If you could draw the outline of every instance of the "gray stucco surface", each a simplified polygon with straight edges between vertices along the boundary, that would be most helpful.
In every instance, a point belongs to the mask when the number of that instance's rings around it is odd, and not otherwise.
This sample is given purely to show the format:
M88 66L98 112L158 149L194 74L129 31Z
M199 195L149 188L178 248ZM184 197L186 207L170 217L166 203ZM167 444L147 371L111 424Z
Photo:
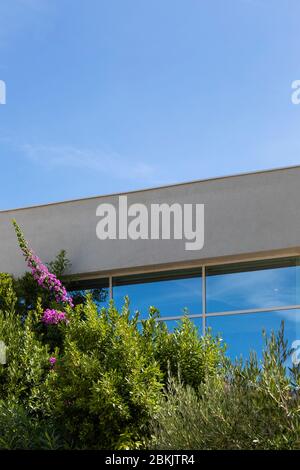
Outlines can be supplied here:
M118 195L99 197L43 206L0 212L0 270L18 275L26 269L24 260L16 244L16 238L11 225L11 219L16 218L35 252L45 261L52 260L60 249L65 249L72 264L72 273L90 273L118 269L220 257L296 247L300 248L300 167L290 168L189 183L178 185L128 193L128 203L142 203L148 206L152 203L205 203L205 238L203 250L197 251L186 251L184 240L110 240L100 241L96 235L96 226L99 219L96 215L96 210L99 204L105 202L118 204Z

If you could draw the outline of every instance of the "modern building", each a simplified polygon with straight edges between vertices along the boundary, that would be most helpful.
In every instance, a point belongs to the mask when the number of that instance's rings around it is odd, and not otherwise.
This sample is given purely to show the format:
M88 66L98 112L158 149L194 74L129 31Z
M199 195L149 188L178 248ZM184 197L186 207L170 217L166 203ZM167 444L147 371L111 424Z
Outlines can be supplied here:
M74 289L101 289L103 306L112 297L118 307L122 306L125 294L130 297L132 310L139 309L142 318L148 315L148 306L153 305L160 309L161 318L172 330L181 316L188 313L202 333L209 326L214 333L220 333L228 345L230 355L248 354L250 349L261 350L263 329L269 331L278 329L284 319L286 336L290 343L300 338L299 258L300 254L300 166L191 182L120 194L115 194L0 212L0 271L20 275L27 268L18 247L10 220L16 219L33 249L46 262L52 260L61 249L65 249L72 264L70 272L74 275ZM100 240L97 231L102 205L109 204L116 208L116 225L120 224L120 196L127 196L128 207L134 204L143 204L151 218L153 205L179 205L185 218L184 209L189 206L195 209L204 203L204 244L198 249L186 250L186 240L178 237L177 213L170 211L171 239L162 239L162 227L160 227L160 238L155 237L127 239L118 232L115 239Z

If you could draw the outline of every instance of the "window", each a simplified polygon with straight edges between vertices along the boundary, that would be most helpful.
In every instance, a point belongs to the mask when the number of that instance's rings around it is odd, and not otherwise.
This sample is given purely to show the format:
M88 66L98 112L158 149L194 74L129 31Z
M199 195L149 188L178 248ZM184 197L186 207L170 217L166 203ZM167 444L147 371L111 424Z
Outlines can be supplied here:
M249 263L244 263L213 267L206 268L206 304L208 313L239 310L276 307L283 306L295 305L299 304L299 276L300 272L295 258L291 259L264 261Z
M260 312L255 313L218 316L207 317L207 327L212 327L212 334L219 334L227 346L227 355L233 359L242 355L244 359L248 357L251 350L257 352L259 358L261 358L261 354L264 344L262 332L264 329L269 336L272 330L276 332L280 329L281 323L284 320L284 325L285 339L288 340L288 346L291 347L294 340L300 339L300 309L295 310Z
M184 271L157 273L153 274L115 278L113 281L113 296L116 307L119 309L124 305L124 297L128 295L132 312L139 311L142 318L147 318L150 306L156 307L160 312L161 317L169 317L184 316L185 310L191 314L202 314L202 292L201 269L196 271Z
M285 333L290 345L295 340L300 338L300 299L299 295L300 279L299 258L285 258L283 259L258 261L228 264L220 266L210 266L202 268L123 276L112 278L113 297L117 310L123 308L125 295L129 297L132 315L138 310L141 319L148 318L150 305L156 307L160 313L160 321L165 321L170 331L174 330L183 315L189 315L198 328L200 335L210 326L213 334L220 334L228 346L228 353L232 358L242 355L247 358L251 349L261 353L263 343L262 332L263 328L268 333L279 330L282 319L285 323ZM91 291L99 307L108 306L109 296L109 279L100 279L96 280L72 283L72 296L85 296L87 291ZM205 299L201 298L205 292Z
M91 293L94 301L97 305L100 310L103 307L108 307L109 301L109 282L107 278L103 279L99 279L90 280L82 281L78 281L72 282L68 290L72 296L75 303L79 303L84 301L86 297L87 293Z
M262 333L264 329L268 335L272 331L277 332L284 320L285 336L291 348L293 340L300 339L300 302L299 297L300 275L298 259L293 258L226 265L206 268L206 327L212 327L212 334L220 334L227 345L228 355L233 359L241 356L248 357L251 350L261 355L264 343ZM247 311L245 314L240 311Z

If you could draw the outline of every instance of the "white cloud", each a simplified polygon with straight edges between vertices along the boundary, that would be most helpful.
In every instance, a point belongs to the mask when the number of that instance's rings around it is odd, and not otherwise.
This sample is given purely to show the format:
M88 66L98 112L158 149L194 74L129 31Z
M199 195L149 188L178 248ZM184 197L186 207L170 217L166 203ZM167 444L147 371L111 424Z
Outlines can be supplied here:
M236 274L229 274L224 276L208 277L207 282L207 294L209 303L216 302L228 305L229 310L259 308L268 308L276 306L283 306L291 304L291 300L295 294L296 285L292 283L296 281L292 273L285 270L277 269L271 269L269 270L253 271ZM239 308L236 304L241 305Z
M70 146L51 146L26 144L21 146L20 149L25 155L29 159L36 164L42 165L50 169L60 167L71 169L87 170L122 179L131 179L140 180L153 183L154 181L156 170L153 166L145 162L122 156L114 152L93 151L89 149L81 149Z

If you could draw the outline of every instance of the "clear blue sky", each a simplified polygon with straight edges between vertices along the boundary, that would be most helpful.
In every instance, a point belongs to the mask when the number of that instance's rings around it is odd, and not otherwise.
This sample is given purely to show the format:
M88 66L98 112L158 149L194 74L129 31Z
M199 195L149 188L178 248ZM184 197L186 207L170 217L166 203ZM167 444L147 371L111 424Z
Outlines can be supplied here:
M300 0L17 0L0 0L0 79L7 83L7 105L0 105L0 141L1 163L0 210L16 207L159 185L169 183L296 164L300 163L300 107L291 103L291 82L300 78L300 26Z

